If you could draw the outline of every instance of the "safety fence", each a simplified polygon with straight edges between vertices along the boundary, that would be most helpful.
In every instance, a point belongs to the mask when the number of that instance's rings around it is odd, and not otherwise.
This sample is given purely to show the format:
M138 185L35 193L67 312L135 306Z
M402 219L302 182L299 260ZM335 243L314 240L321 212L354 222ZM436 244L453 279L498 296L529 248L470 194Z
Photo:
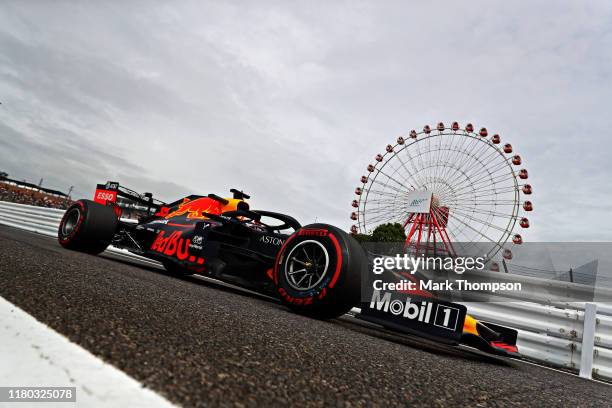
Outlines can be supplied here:
M567 369L587 378L593 377L612 381L612 304L596 302L560 302L564 298L580 298L580 294L594 291L592 287L566 282L553 281L516 275L496 273L497 280L521 283L523 290L513 298L503 302L474 302L466 303L469 313L478 319L514 328L519 331L518 344L519 350L524 357L546 365ZM59 223L65 210L46 208L0 201L0 223L17 228L49 236L56 237ZM107 251L147 263L155 262L122 250L112 247ZM604 290L605 299L612 299L612 292Z

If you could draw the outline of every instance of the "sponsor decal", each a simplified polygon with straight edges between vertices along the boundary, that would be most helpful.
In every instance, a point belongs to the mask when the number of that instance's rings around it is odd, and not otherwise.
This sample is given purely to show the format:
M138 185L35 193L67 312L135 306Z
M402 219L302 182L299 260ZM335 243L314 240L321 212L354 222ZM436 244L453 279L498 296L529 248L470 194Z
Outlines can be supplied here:
M108 190L117 190L119 186L119 183L117 182L108 182L105 184L105 188Z
M299 297L294 297L288 294L285 289L279 287L278 292L281 298L287 302L296 305L311 305L315 297L320 300L324 298L328 291L324 288L318 295L301 298Z
M399 299L392 299L392 292L387 292L382 295L380 291L375 290L370 301L369 308L373 310L380 311L411 321L417 321L426 324L431 324L438 327L452 331L456 330L458 321L460 314L460 309L446 305L425 301L413 302L409 296L403 301Z
M272 244L277 246L281 246L284 242L284 240L278 237L263 235L259 240L259 242L261 242L265 244Z
M106 205L107 202L114 202L116 201L117 193L116 191L97 189L96 190L94 197L94 201L101 204Z
M194 236L191 241L191 242L189 246L190 249L202 250L203 248L203 237L201 236Z
M159 220L154 220L149 222L149 224L164 224L164 225L168 223L168 220L166 219L157 219Z
M179 204L178 208L164 217L168 219L186 214L188 219L206 219L207 217L202 213L208 213L217 215L221 213L223 205L217 201L207 197L203 197L193 200L186 199L183 203Z
M299 236L319 236L323 237L328 235L329 231L325 229L310 229L302 228L298 233Z
M175 231L168 236L165 235L165 231L161 231L156 238L150 249L159 253L169 256L175 256L180 260L185 260L189 256L188 249L190 245L190 240L181 237L183 231Z

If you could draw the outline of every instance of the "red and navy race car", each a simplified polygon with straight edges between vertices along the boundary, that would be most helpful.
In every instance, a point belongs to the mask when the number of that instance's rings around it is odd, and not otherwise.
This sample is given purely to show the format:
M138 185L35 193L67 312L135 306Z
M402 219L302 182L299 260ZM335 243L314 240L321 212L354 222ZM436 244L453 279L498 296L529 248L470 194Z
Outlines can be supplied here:
M356 306L361 306L360 318L398 332L409 333L452 344L467 344L488 352L508 356L518 356L516 331L489 323L480 322L468 315L463 305L441 301L430 294L423 297L412 293L368 291L361 288L371 289L367 279L369 270L368 257L364 249L351 235L332 225L319 223L303 226L290 215L260 210L252 210L247 202L250 196L236 189L230 190L232 197L191 195L168 204L157 200L149 193L140 194L114 182L97 185L94 200L78 200L65 212L58 229L58 240L63 247L97 255L110 245L161 262L169 273L176 275L200 274L278 298L295 312L318 318L333 318L344 314Z
M325 224L314 224L303 226L291 216L270 211L252 210L246 200L251 197L240 190L231 189L232 197L190 195L171 203L164 203L154 199L150 193L139 194L114 182L98 185L93 201L81 200L74 203L65 213L59 227L58 240L63 247L93 254L101 253L110 245L159 261L170 273L178 275L200 274L279 298L292 309L319 318L332 318L343 314L359 303L361 274L367 265L364 251L350 235L336 227ZM126 217L137 217L136 222Z

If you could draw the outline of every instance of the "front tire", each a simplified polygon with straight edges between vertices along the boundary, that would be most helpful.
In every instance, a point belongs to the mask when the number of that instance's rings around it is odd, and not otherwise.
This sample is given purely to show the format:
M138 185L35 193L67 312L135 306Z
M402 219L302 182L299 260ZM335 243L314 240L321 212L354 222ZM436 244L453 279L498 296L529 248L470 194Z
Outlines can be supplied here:
M322 319L334 318L343 315L359 302L361 277L367 268L367 260L364 251L354 238L336 227L326 224L311 224L300 229L287 239L276 259L273 277L281 300L295 312Z
M64 248L92 254L98 254L104 251L108 246L112 240L117 229L118 221L117 216L112 208L89 200L79 200L69 207L64 214L58 229L58 241Z

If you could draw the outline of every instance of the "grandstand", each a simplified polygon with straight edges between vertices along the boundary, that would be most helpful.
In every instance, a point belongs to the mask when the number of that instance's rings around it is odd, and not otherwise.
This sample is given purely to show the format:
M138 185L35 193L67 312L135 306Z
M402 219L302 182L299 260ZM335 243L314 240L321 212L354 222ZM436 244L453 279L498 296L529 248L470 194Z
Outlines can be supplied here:
M46 188L30 183L24 181L20 181L8 178L6 173L0 172L0 201L5 201L22 204L44 207L66 209L72 202L69 195L60 191Z

